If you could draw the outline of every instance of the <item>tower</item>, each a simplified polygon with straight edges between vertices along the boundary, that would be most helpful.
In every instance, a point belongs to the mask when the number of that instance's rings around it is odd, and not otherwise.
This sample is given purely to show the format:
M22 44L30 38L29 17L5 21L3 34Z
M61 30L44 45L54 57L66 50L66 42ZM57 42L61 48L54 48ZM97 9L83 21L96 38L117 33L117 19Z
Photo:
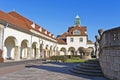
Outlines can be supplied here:
M80 19L78 15L77 15L75 19L75 21L74 25L76 26L80 26Z

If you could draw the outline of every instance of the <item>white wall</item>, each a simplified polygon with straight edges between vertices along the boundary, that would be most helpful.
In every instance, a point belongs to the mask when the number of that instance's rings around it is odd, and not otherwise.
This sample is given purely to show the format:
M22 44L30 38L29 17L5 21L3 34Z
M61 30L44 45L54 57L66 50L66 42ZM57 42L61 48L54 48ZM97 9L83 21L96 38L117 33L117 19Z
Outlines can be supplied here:
M54 49L60 51L61 48L65 48L67 53L69 52L67 52L70 47L74 47L76 51L77 51L79 47L83 47L85 48L89 47L93 47L95 46L91 44L87 44L87 36L68 36L67 39L67 46L66 44L62 45L64 44L60 44L56 43L57 41L51 38L51 41L49 36L49 39L48 37L48 36L46 36L37 32L34 33L41 36L42 37L37 37L37 36L26 33L15 29L11 28L11 26L4 28L4 41L3 41L4 43L6 39L11 36L15 38L16 41L15 46L17 46L21 47L21 44L23 40L27 40L28 41L28 45L27 45L30 49L31 47L31 45L35 42L36 42L36 46L39 50L40 46L40 44L44 43L43 44L43 49L45 49L48 44L48 47L49 51L51 46L52 46L52 50ZM70 42L70 39L71 37L74 38L74 42ZM78 39L83 38L83 42L78 41L80 40ZM6 49L4 46L4 51L5 49L4 53L6 53ZM45 38L46 38L50 40L46 40ZM32 29L31 32L34 32ZM13 57L15 56L13 55L12 55ZM31 42L32 40L32 44ZM62 52L61 54L63 54ZM40 51L39 52L40 54ZM54 53L55 55L55 52Z
M16 42L15 45L15 46L19 46L19 48L21 48L21 44L23 40L27 40L28 44L27 47L31 48L31 46L35 41L36 45L36 48L40 49L40 44L44 43L42 44L44 45L43 48L44 50L48 44L48 48L49 50L51 45L53 50L54 46L56 48L57 47L57 43L56 42L58 41L54 42L55 40L51 38L51 40L47 40L44 38L41 38L43 37L43 34L42 36L42 37L40 37L33 35L35 34L32 35L25 32L22 32L22 31L11 28L11 26L7 26L9 27L4 28L4 38L3 42L5 42L5 40L9 37L14 37L16 41L14 42ZM7 50L4 44L4 50L3 55L4 59L6 56L6 51L7 53L6 49ZM38 54L40 54L40 50L39 49ZM10 55L14 57L14 54L12 54ZM46 36L44 34L44 36L44 37Z
M85 36L68 36L67 39L67 43L68 47L74 47L76 50L80 47L88 47L86 46L87 44L86 45L87 37ZM83 42L78 41L80 40L78 39L83 38ZM74 39L73 42L70 42L71 37L72 38Z

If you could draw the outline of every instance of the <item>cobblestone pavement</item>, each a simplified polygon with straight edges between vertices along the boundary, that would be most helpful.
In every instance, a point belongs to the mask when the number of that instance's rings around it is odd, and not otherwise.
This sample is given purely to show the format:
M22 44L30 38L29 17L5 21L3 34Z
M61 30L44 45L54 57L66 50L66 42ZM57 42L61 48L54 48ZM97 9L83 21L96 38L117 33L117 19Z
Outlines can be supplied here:
M48 63L46 64L34 64L33 66L25 68L25 69L15 72L3 75L4 76L0 76L0 80L106 80L105 78L101 77L85 76L86 75L75 74L69 71L69 69L73 67L73 65L77 65L76 64L70 63Z

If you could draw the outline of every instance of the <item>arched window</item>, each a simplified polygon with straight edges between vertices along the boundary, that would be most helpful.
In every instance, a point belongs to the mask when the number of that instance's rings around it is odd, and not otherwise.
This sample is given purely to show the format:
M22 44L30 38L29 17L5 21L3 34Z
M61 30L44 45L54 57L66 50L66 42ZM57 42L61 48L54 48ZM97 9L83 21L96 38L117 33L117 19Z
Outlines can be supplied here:
M79 35L80 33L80 31L78 30L74 30L73 33L73 35Z

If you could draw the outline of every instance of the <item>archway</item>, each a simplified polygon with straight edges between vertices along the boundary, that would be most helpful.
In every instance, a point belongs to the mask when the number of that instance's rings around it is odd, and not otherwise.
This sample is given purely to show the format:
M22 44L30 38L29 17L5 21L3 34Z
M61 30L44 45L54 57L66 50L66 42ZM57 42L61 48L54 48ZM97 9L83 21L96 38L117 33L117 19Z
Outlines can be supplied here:
M21 45L20 58L20 59L24 59L28 58L28 54L29 56L28 51L28 40L23 40L21 44Z
M61 50L60 55L66 55L66 50L63 46L60 50L60 52Z
M6 49L6 53L4 53L6 59L8 60L15 59L16 56L17 58L17 54L15 54L15 48L17 41L15 37L9 36L11 37L6 38L5 42L4 42Z
M75 48L74 47L70 47L68 50L68 52L69 54L67 55L75 55Z
M78 49L78 53L79 53L81 59L84 55L85 55L83 51L83 47L79 47Z
M48 47L50 46L46 45L44 54L44 58L48 58L49 56L49 51Z
M32 45L32 57L35 58L37 57L37 47L36 49L37 43L35 41Z

